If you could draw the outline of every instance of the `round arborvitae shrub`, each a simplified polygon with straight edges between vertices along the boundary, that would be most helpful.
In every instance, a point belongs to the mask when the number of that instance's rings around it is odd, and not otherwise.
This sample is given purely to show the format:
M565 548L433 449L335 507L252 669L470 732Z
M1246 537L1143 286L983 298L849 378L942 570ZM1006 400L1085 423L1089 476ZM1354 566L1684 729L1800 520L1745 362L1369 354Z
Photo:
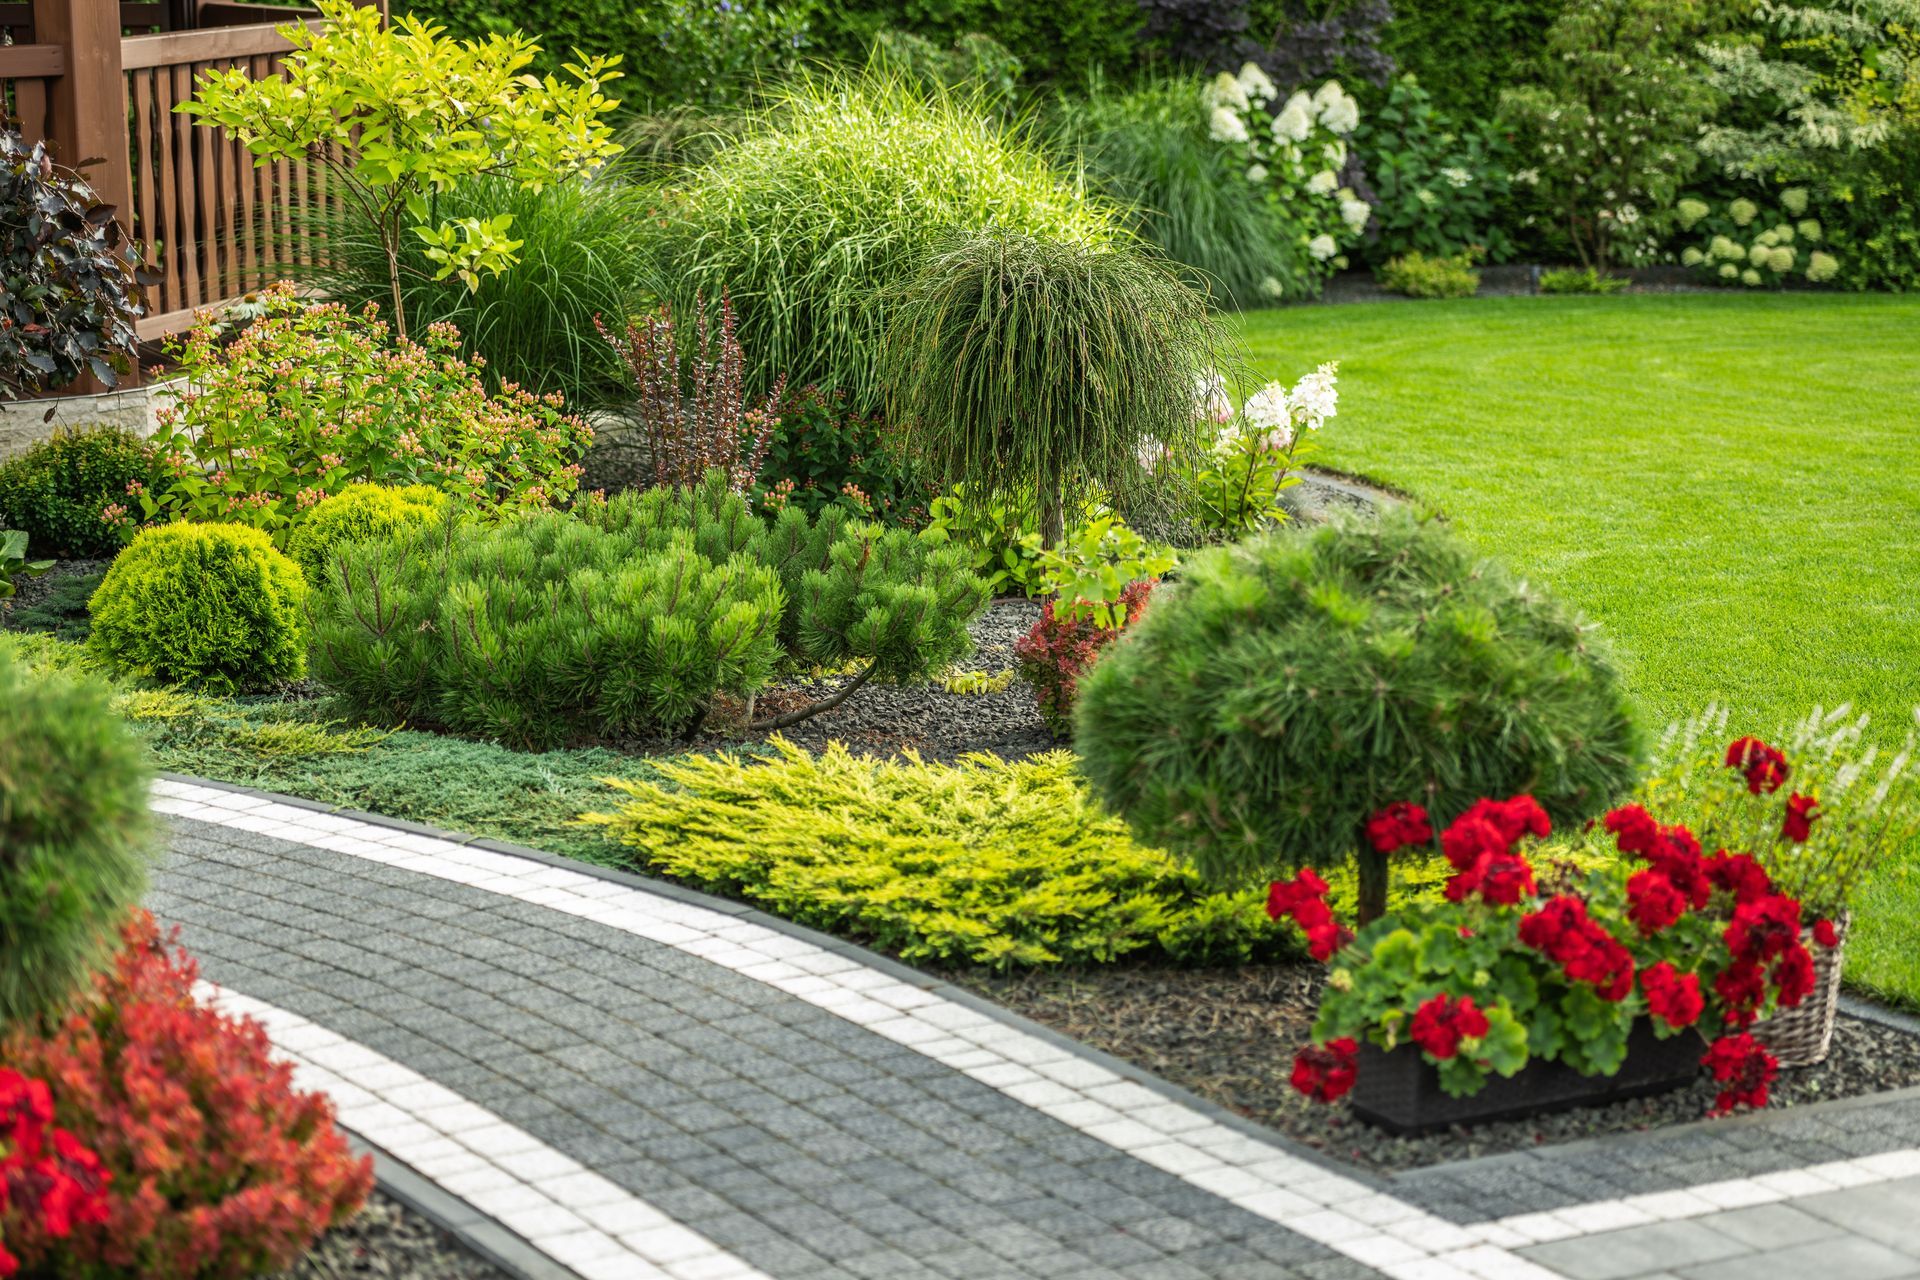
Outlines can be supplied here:
M1368 820L1396 801L1424 806L1436 831L1480 797L1532 793L1560 824L1594 813L1635 780L1642 747L1620 682L1590 622L1475 555L1439 524L1393 509L1375 523L1355 518L1303 531L1287 531L1208 552L1183 563L1181 580L1108 652L1080 686L1075 740L1098 794L1144 838L1189 857L1209 877L1234 884L1353 856L1361 879L1361 919L1371 919L1385 906L1387 859L1363 833Z
M148 773L143 751L126 726L109 711L105 689L58 673L30 674L15 661L8 645L0 641L0 1030L59 1011L109 953L115 932L144 889Z
M358 483L315 505L291 529L286 538L287 554L296 562L309 585L318 585L329 572L334 550L347 544L372 540L387 541L440 518L446 509L446 495L432 487L420 485L397 487Z
M142 437L126 429L104 427L79 431L60 431L0 467L0 527L26 531L30 550L37 556L84 558L109 556L123 544L135 523L129 511L138 509L138 491L157 482L153 450Z
M259 688L303 675L306 663L303 611L306 587L298 566L275 548L265 533L248 527L185 522L144 530L116 560L90 602L92 630L88 645L117 671L222 692Z

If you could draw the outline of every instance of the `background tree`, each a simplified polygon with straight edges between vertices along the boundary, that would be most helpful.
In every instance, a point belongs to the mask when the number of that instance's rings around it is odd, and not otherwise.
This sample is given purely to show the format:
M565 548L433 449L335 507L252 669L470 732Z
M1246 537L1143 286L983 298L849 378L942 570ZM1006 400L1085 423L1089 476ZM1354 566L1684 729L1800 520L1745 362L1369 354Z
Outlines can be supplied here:
M1205 301L1159 261L1131 248L994 232L957 239L936 252L898 294L882 359L884 383L892 388L892 410L907 432L909 445L945 477L992 493L1036 496L1045 546L1059 543L1067 500L1096 483L1117 495L1135 487L1146 474L1139 459L1144 444L1175 445L1196 436L1196 386L1204 384L1223 339Z
M1559 823L1591 815L1634 782L1642 750L1626 698L1592 624L1473 554L1437 523L1394 508L1374 523L1355 518L1301 532L1285 532L1197 555L1081 683L1074 739L1096 791L1143 839L1190 858L1207 877L1233 885L1269 879L1298 866L1356 860L1361 922L1379 917L1387 904L1388 860L1363 834L1368 820L1394 802L1426 807L1436 831L1480 798L1532 793Z
M471 288L513 263L520 243L510 238L511 214L438 220L433 196L459 180L495 174L533 190L612 158L620 149L605 118L616 104L602 93L620 58L597 56L543 78L524 73L539 49L524 36L495 34L477 42L444 39L440 29L406 15L383 27L378 10L343 0L318 0L324 24L317 34L298 22L279 29L295 46L276 75L255 79L243 68L208 69L198 79L195 99L177 107L205 124L223 126L253 152L257 166L301 156L322 163L340 180L348 203L365 217L380 240L388 265L396 330L407 336L400 269L402 238L410 228L443 280L458 274Z

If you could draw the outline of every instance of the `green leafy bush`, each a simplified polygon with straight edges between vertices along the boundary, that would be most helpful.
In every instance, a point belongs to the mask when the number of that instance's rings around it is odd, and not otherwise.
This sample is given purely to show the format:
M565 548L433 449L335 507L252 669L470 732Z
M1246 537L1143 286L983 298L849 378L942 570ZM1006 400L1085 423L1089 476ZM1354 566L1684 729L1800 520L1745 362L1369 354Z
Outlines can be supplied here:
M56 1014L110 953L116 931L143 892L146 880L145 844L149 829L146 761L137 740L109 710L103 685L57 673L30 673L14 660L10 643L0 639L0 940L0 1032L45 1014Z
M302 614L307 589L298 567L275 548L264 532L240 526L182 522L143 530L117 558L90 602L93 624L88 646L113 670L166 683L206 688L218 692L259 688L302 676L306 666L306 629Z
M1124 825L1100 812L1077 780L1071 755L1056 753L1013 764L980 754L953 766L854 758L838 743L817 757L776 738L777 759L748 762L726 755L660 764L663 781L612 782L626 798L614 812L587 814L584 821L605 827L640 867L745 899L796 922L851 935L912 960L967 962L998 967L1107 962L1126 956L1190 963L1234 963L1277 949L1277 938L1256 892L1215 893L1169 856L1129 840Z
M888 291L913 273L929 250L952 232L997 228L1081 244L1107 244L1120 230L1114 211L1086 199L1030 139L1003 126L961 94L924 89L895 75L803 80L784 92L744 136L658 191L661 225L653 231L655 259L676 311L728 294L737 308L752 390L764 393L783 374L791 384L844 390L859 410L878 408L884 388L876 373Z
M656 290L644 251L651 202L645 193L609 173L530 189L496 177L462 179L434 196L439 216L450 220L511 215L511 237L521 242L514 259L478 292L456 278L438 279L425 242L414 236L400 244L400 281L406 314L416 333L440 322L458 328L464 355L482 357L489 387L511 382L538 394L557 393L578 410L623 405L630 392L625 370L593 328L596 314L614 319L643 311ZM288 267L307 285L356 312L371 302L387 308L390 282L384 247L360 220L331 205L314 215L313 233L324 237L327 250L311 263Z
M1590 267L1548 270L1541 272L1536 281L1539 293L1550 295L1609 295L1627 290L1632 280L1627 276L1607 274Z
M130 536L132 521L124 515L128 504L137 504L139 492L158 481L152 448L139 434L120 428L101 427L84 430L62 429L0 466L0 526L26 531L36 552L58 558L110 557Z
M1246 162L1209 135L1209 113L1200 83L1190 78L1159 78L1126 92L1099 80L1084 94L1063 95L1058 101L1051 133L1058 148L1079 156L1098 189L1124 207L1136 232L1181 266L1189 285L1243 308L1272 302L1265 284L1290 251L1283 223L1275 217L1264 187L1248 181Z
M1003 0L943 0L938 5L919 0L864 0L859 4L820 5L813 18L812 35L817 48L850 61L861 58L883 30L909 31L936 43L959 43L972 33L987 33L1017 59L1029 80L1077 82L1093 67L1133 67L1140 59L1139 35L1143 20L1139 0L1058 0L1054 3L1007 3Z
M1043 591L1044 570L1042 541L1034 502L984 497L961 482L931 502L929 521L921 536L932 544L962 548L972 571L985 579L994 595L1036 595Z
M42 576L52 568L53 562L49 560L28 560L29 540L25 532L17 530L0 530L0 610L6 610L17 591L17 581L22 578Z
M1081 683L1074 737L1098 796L1128 819L1138 836L1191 858L1206 876L1230 885L1269 879L1285 868L1357 860L1362 918L1373 919L1386 905L1386 862L1362 834L1367 820L1393 802L1412 802L1447 820L1481 797L1529 790L1563 822L1594 812L1633 781L1641 749L1625 694L1592 626L1534 587L1516 582L1433 522L1391 508L1375 524L1351 518L1309 530L1269 535L1189 557L1175 583Z
M1143 486L1142 450L1188 442L1197 435L1193 388L1212 367L1224 340L1203 298L1183 284L1162 262L1126 247L1096 246L994 232L957 239L927 260L895 297L881 366L894 412L913 450L949 483L963 481L986 494L1037 494L1043 544L1058 544L1068 506L1095 486L1120 495Z
M354 313L337 303L307 304L285 283L263 294L261 317L234 339L212 319L198 325L173 350L191 390L174 393L160 410L153 444L171 479L168 487L143 493L140 504L147 518L234 522L282 536L295 516L352 483L431 484L468 506L491 512L540 509L569 498L577 486L580 453L591 433L584 423L559 412L559 396L536 397L520 388L491 395L474 367L459 357L460 335L449 325L428 326L423 343L389 339L388 328L369 311Z
M1381 48L1402 68L1417 75L1443 110L1463 118L1491 118L1504 89L1527 81L1532 68L1515 52L1541 48L1548 29L1565 9L1565 0L1478 0L1467 6L1453 0L1394 0L1391 20L1381 32Z
M916 33L886 28L875 33L870 53L870 63L934 88L975 91L996 103L1013 103L1023 69L1020 59L990 36L975 32L962 35L944 47Z
M1468 254L1430 257L1417 249L1386 261L1377 272L1382 287L1414 298L1433 299L1468 297L1477 293L1481 274L1474 268L1474 257Z
M716 471L698 490L656 489L587 504L577 517L543 513L488 529L457 521L420 529L391 542L353 544L343 551L313 609L315 673L360 714L389 722L425 722L538 750L583 736L692 732L702 724L720 692L747 698L768 682L783 653L820 667L864 663L857 681L923 679L967 652L967 624L985 603L985 585L965 571L961 553L929 548L908 532L852 522L832 508L815 520L792 508L767 527Z
M317 587L329 574L333 552L348 543L391 539L441 519L448 508L446 495L430 486L389 487L357 483L320 502L298 519L287 535L287 554L298 565L306 582Z
M1373 237L1366 247L1369 261L1382 262L1414 251L1433 257L1450 257L1477 252L1496 262L1508 257L1512 247L1500 222L1510 183L1513 149L1491 121L1456 121L1434 104L1424 85L1410 75L1395 79L1383 104L1365 118L1355 134L1355 146L1366 158L1368 180L1374 191Z
M891 525L916 528L926 525L936 489L925 476L923 466L904 449L897 433L889 429L882 415L855 411L842 391L826 392L811 386L787 394L778 410L778 424L769 442L760 477L761 503L772 512L792 503L813 514L832 504Z

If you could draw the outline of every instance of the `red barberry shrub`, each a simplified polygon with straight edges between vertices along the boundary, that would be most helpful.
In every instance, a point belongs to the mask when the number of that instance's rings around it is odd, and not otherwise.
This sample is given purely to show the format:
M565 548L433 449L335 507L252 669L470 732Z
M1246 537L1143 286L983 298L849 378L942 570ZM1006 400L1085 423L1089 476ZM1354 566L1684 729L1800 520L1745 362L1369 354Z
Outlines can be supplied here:
M1105 627L1090 618L1057 616L1052 599L1043 604L1041 615L1027 635L1014 642L1017 671L1034 689L1041 716L1051 732L1064 737L1069 731L1079 680L1090 670L1102 651L1142 616L1157 580L1148 577L1128 584L1122 591L1120 600L1125 620L1119 627Z
M95 992L46 1037L17 1031L4 1047L4 1060L22 1073L49 1081L59 1124L98 1156L106 1183L106 1211L99 1221L76 1220L70 1235L22 1234L17 1252L29 1274L218 1280L252 1276L286 1267L323 1231L355 1213L372 1187L371 1162L353 1157L324 1095L295 1091L289 1065L272 1060L265 1031L251 1019L227 1017L193 999L197 964L140 911L127 926L112 970L97 977Z
M21 1260L13 1249L32 1254L34 1243L67 1237L77 1225L103 1223L109 1211L105 1193L108 1176L97 1156L67 1130L53 1127L54 1107L51 1092L43 1080L31 1079L10 1068L0 1067L0 1278L18 1275Z

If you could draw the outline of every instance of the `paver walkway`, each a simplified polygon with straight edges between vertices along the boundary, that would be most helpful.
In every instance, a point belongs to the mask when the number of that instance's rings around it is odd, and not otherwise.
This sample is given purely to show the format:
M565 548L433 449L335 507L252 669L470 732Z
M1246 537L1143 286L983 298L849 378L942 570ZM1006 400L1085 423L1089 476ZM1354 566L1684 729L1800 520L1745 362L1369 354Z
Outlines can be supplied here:
M210 996L260 1018L306 1084L333 1094L344 1126L530 1246L550 1274L600 1280L1012 1279L1111 1280L1615 1280L1668 1273L1690 1280L1799 1280L1816 1258L1852 1280L1920 1278L1920 1093L1453 1165L1387 1179L1336 1166L1157 1080L892 963L736 906L597 868L203 783L158 784L154 807L173 816L173 840L150 903L201 959Z

